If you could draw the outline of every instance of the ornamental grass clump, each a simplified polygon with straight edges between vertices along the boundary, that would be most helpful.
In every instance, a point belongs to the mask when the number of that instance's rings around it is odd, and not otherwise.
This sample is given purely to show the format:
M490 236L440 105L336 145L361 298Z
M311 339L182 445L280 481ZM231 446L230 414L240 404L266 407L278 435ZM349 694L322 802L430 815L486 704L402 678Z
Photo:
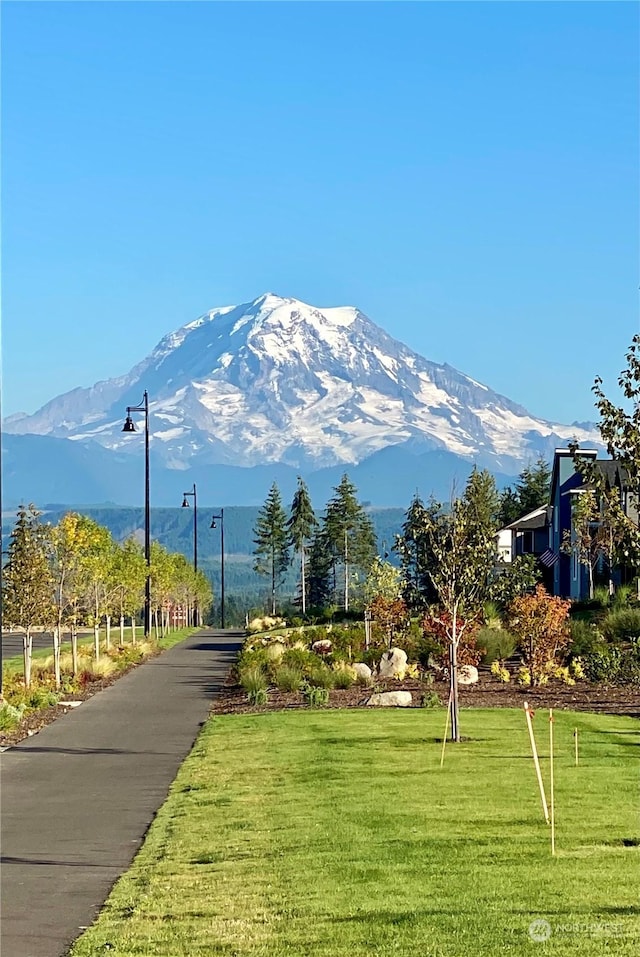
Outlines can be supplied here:
M350 666L344 662L340 661L333 664L333 680L335 688L345 690L349 688L355 683L357 676L356 671Z
M640 609L630 608L623 608L610 612L600 623L600 627L603 634L606 639L611 642L618 642L640 637Z
M260 667L255 666L251 666L240 671L240 684L247 693L247 697L251 704L256 702L251 700L255 697L256 693L262 691L266 692L268 687L268 682L266 674Z
M281 664L275 671L274 676L274 680L278 690L285 692L295 692L299 691L303 678L302 672L298 669L287 665Z

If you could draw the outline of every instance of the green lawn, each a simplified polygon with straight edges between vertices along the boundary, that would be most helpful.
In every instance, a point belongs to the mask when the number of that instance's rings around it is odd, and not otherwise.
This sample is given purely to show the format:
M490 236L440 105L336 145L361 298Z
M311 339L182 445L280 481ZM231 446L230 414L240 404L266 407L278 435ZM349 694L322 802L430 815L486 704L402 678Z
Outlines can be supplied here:
M444 711L354 711L309 711L216 717L207 724L177 778L130 872L117 884L96 925L75 944L73 956L102 954L183 957L262 955L266 957L414 957L485 957L489 955L639 955L640 947L638 897L640 862L639 726L634 719L558 712L555 722L557 857L551 858L549 832L542 815L523 713L509 710L463 711L461 727L470 740L447 748L444 770L439 768ZM539 711L534 721L545 776L548 772L548 713ZM532 941L528 928L536 918L550 922L552 934L546 943ZM580 728L581 765L574 767L573 726Z

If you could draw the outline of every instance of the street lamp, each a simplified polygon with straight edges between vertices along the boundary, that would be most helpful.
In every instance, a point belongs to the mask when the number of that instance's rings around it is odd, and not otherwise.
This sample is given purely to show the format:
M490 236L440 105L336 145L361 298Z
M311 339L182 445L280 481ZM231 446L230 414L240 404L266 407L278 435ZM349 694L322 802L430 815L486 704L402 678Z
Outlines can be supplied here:
M142 403L137 406L128 406L126 418L122 430L126 433L137 432L136 427L131 417L131 412L143 412L145 417L145 545L144 545L146 565L145 597L144 604L144 636L148 639L150 632L150 618L151 606L150 583L150 507L149 484L149 411L148 394L145 389Z
M221 587L220 591L221 597L221 628L225 630L225 599L224 556L224 511L222 507L219 514L213 514L210 528L215 529L217 526L217 520L220 520L221 544Z
M182 508L189 508L188 497L193 497L194 505L194 518L193 541L193 558L194 574L197 575L198 568L197 549L197 502L196 485L194 482L192 491L183 492L183 499ZM198 626L198 618L197 597L194 597L194 618L193 625Z

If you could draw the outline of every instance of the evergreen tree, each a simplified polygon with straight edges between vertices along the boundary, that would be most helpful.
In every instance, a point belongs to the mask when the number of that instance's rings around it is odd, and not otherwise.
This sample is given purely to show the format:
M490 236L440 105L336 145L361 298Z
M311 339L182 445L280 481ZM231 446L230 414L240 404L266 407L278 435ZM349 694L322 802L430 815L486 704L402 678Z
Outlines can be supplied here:
M11 534L8 550L8 560L3 570L2 590L3 614L5 623L23 630L24 682L28 689L31 680L32 634L34 625L48 625L53 619L53 583L47 556L47 532L38 522L39 513L33 505L19 507L15 525Z
M308 593L309 605L313 608L326 608L331 602L333 590L332 585L332 579L333 557L331 547L324 528L317 528L310 547L308 571Z
M526 467L520 474L519 480L516 485L520 506L522 510L521 514L525 514L549 503L551 474L551 467L541 456L533 466Z
M432 519L441 509L440 504L431 499L429 505L425 506L417 491L407 511L401 534L396 537L394 549L400 557L400 565L402 577L402 596L410 610L420 612L435 601L437 597L429 575L429 567L433 564L434 558L427 532Z
M539 457L534 465L525 467L520 474L514 488L508 485L501 493L498 514L498 520L500 527L505 527L530 512L549 503L551 475L551 468L544 458Z
M307 552L307 545L318 522L313 510L307 486L301 477L298 477L298 486L294 495L291 507L291 512L287 525L289 541L300 557L300 599L302 614L306 614L307 582L306 564Z
M255 556L254 569L258 574L271 576L271 614L276 615L276 592L281 579L289 564L289 538L287 530L287 517L281 502L281 496L277 485L274 481L264 505L259 511L257 521L254 530Z
M463 498L467 504L476 535L483 537L487 535L493 536L497 533L499 524L500 497L497 490L494 477L486 470L479 471L475 465L467 481Z
M376 543L374 529L370 519L356 497L356 489L345 473L340 483L334 490L335 494L328 504L324 524L326 535L331 547L334 563L334 574L337 580L336 566L342 566L344 610L348 612L349 606L350 578L353 570L366 573L376 555Z

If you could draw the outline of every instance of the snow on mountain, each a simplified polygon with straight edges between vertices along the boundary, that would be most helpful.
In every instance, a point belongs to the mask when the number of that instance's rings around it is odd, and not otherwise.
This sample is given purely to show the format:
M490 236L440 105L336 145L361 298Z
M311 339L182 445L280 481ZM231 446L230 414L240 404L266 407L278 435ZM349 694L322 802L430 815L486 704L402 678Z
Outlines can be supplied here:
M385 448L398 445L417 453L441 449L505 474L516 474L525 464L574 438L583 444L602 444L597 430L587 423L564 426L535 418L518 405L449 366L432 363L388 335L355 307L317 308L300 301L267 293L251 303L214 309L162 339L150 355L125 375L85 389L75 389L50 401L33 415L16 415L4 421L7 433L45 435L82 442L89 440L124 453L136 451L130 437L121 432L126 406L139 404L145 389L149 392L151 441L155 456L171 469L185 469L204 464L252 465L279 462L308 470L341 464L352 465Z

